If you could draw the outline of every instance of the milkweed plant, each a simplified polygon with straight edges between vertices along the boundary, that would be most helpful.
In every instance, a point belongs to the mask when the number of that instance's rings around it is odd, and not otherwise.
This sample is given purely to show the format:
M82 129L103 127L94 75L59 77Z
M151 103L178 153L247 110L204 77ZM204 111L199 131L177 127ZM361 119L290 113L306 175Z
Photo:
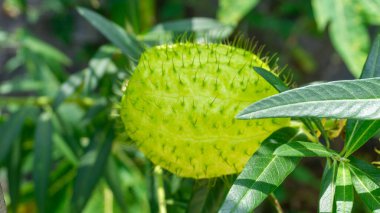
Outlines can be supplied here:
M231 40L233 28L210 19L196 19L206 27L197 31L190 29L184 21L160 24L142 36L135 36L91 10L79 8L78 12L115 46L104 45L85 71L71 76L60 88L57 96L40 98L32 101L39 109L21 111L12 120L16 123L30 113L40 113L36 126L35 163L33 168L37 210L53 208L46 200L49 194L56 199L68 191L64 189L67 183L58 181L59 174L49 175L49 167L60 165L58 173L65 174L67 182L73 181L71 212L81 212L89 201L95 186L104 172L104 178L99 189L104 191L104 197L95 199L102 200L113 199L107 190L111 190L122 212L129 211L174 212L252 212L268 198L277 212L284 212L275 191L297 167L302 159L312 157L324 166L318 199L319 212L351 212L355 210L355 203L360 199L372 212L380 212L380 170L371 163L351 155L379 133L380 126L380 35L375 39L359 79L316 83L294 89L288 75L277 64L277 58L263 53L263 49L254 42L241 36ZM116 74L117 78L107 81L110 88L100 92L106 94L115 93L114 97L97 102L90 98L80 98L80 105L90 110L83 115L85 130L95 135L85 150L75 144L64 145L62 135L73 130L64 125L66 115L75 112L68 109L61 115L58 109L79 87L85 95L95 89L101 77ZM57 154L52 152L50 140L59 145L62 153L71 162L63 165L49 163ZM140 151L132 154L135 162L142 164L148 177L141 182L140 171L124 153L131 151L124 144L131 144ZM19 186L10 184L13 211L17 211L18 194L13 192ZM106 115L107 122L113 123L102 127L103 117L97 118L97 114ZM89 122L100 122L96 129L86 127ZM130 206L125 200L139 200ZM86 145L90 142L85 138L80 142ZM52 133L52 129L59 129L60 134ZM39 161L48 163L41 166ZM131 166L126 170L123 165ZM6 138L14 137L8 134Z
M376 39L362 72L360 79L320 83L292 89L282 79L277 67L272 68L270 57L261 57L261 53L248 42L236 42L208 41L207 36L202 39L187 39L167 40L153 46L139 45L137 49L126 45L125 51L135 64L131 72L131 76L125 83L119 110L125 133L144 155L158 167L181 177L197 179L215 178L233 174L238 174L227 194L223 196L218 212L251 212L267 198L273 199L277 210L282 211L281 207L273 193L276 189L297 166L302 158L319 157L325 166L320 187L319 212L349 212L353 211L355 192L371 211L380 211L380 174L378 169L370 163L350 156L376 134L380 128L380 94L380 36ZM81 9L82 14L112 41L117 45L118 39L109 33L102 30L102 26L91 19L92 13ZM329 132L326 123L342 118L339 124L343 125L334 136ZM342 150L334 150L331 145L333 139L339 135L343 136L345 142ZM165 212L165 200L160 205L160 210Z

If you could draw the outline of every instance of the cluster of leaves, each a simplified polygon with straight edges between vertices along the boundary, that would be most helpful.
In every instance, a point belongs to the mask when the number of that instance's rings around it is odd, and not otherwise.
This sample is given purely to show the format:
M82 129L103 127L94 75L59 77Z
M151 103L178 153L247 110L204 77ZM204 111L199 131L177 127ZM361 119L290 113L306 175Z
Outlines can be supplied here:
M19 68L26 69L26 73L18 74L1 84L0 88L1 120L0 131L2 135L1 139L0 164L8 172L0 174L8 179L6 202L13 213L21 209L32 211L36 209L40 212L98 212L100 208L105 212L119 212L134 211L138 212L157 211L162 207L160 201L171 203L168 208L186 209L191 196L193 181L187 180L171 175L164 175L160 169L156 169L135 149L133 144L126 143L127 138L123 135L117 135L122 129L114 115L118 113L118 104L123 91L123 86L130 75L143 50L147 47L169 41L185 32L197 32L191 35L193 39L216 38L229 35L231 28L215 20L206 18L199 18L159 24L146 33L139 36L127 32L118 25L87 9L79 9L78 12L84 17L118 48L107 44L99 48L85 69L69 75L63 70L71 63L70 59L57 49L33 36L25 30L18 30L12 33L1 32L0 39L2 49L13 48L17 50L16 56L7 61L5 68L11 74L19 72ZM212 194L208 181L197 185L194 190ZM171 192L162 199L161 192L164 187ZM216 186L224 185L219 181L215 181ZM225 187L217 189L225 191ZM203 203L215 202L211 200Z
M120 143L116 145L115 122L110 116L114 108L113 103L119 99L115 94L121 94L120 88L121 82L127 75L125 71L129 66L116 48L109 46L102 46L90 62L88 67L81 71L70 76L63 72L64 66L70 63L69 59L56 49L21 30L7 36L7 47L17 46L17 55L9 61L6 67L11 72L22 66L27 72L2 83L0 88L2 111L2 122L0 128L2 132L0 162L7 172L9 196L7 203L14 213L21 208L31 212L37 207L40 212L53 211L60 212L81 211L91 196L93 200L86 208L87 212L99 208L98 200L106 199L106 192L112 191L115 198L110 198L111 208L113 202L121 203L120 208L125 208L124 199L133 199L136 206L130 208L148 208L148 202L144 196L144 181L143 176L137 168L132 166L127 166L131 158L127 156L126 148ZM100 91L95 90L100 84L104 88ZM117 151L112 152L112 146L118 146ZM124 186L123 190L119 188L120 184ZM32 204L35 198L36 207ZM91 195L94 190L99 192Z
M354 204L354 188L362 200L372 212L380 211L380 182L379 178L380 170L370 164L350 156L361 147L380 130L379 112L380 112L379 96L377 92L380 88L380 53L380 35L375 42L365 65L360 79L316 84L287 91L284 85L274 76L268 72L259 68L255 68L259 73L276 87L281 93L252 104L237 116L241 119L250 119L274 117L290 117L301 118L304 123L314 122L318 128L320 122L319 118L328 117L347 119L345 145L340 154L329 148L329 138L325 137L325 144L306 141L290 130L281 130L265 141L259 150L250 160L241 174L237 178L228 194L221 211L226 212L236 211L249 212L259 205L268 195L274 191L295 168L301 157L321 157L326 158L326 164L322 179L320 192L319 207L319 212L351 212Z

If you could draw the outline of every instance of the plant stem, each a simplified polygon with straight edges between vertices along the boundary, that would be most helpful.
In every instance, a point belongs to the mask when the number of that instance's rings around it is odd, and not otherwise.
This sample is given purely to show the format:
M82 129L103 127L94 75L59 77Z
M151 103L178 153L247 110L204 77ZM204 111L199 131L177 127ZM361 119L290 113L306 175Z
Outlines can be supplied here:
M6 204L4 198L4 196L1 185L0 186L0 213L6 213L7 211Z
M325 141L327 149L328 148L330 148L330 141L327 133L324 128L323 124L318 120L314 122L314 123L320 131L322 136Z
M164 188L163 173L162 168L158 166L156 166L154 170L154 173L156 185L156 190L159 207L159 212L161 213L165 213L167 212L166 205L165 192Z
M269 196L269 198L271 202L275 208L278 213L283 213L283 210L279 202L273 193L270 193Z
M105 187L104 190L104 204L105 202L104 207L104 212L106 213L110 213L114 212L113 209L113 196L112 192L109 188Z

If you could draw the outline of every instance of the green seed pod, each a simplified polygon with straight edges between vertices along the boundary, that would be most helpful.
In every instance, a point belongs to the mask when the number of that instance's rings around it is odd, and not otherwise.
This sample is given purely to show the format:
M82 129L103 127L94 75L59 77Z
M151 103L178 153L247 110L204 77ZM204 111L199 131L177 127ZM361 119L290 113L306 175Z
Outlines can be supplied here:
M268 65L252 53L236 47L219 44L207 44L179 43L177 44L160 46L149 49L142 55L137 67L127 86L126 92L122 99L121 117L123 121L128 135L151 161L180 176L196 178L210 178L240 172L248 160L258 148L261 142L277 129L289 125L289 119L265 119L244 121L234 119L237 113L252 103L278 92L251 68L255 66L269 69Z

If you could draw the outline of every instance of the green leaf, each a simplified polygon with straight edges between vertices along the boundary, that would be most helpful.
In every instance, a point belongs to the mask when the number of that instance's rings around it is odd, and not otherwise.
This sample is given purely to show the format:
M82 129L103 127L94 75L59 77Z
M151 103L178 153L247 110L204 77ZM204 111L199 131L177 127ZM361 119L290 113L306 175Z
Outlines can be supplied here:
M258 67L254 67L254 70L260 75L267 81L279 92L284 92L288 90L289 89L287 85L278 77L272 73L262 68ZM310 131L314 131L314 129L312 125L313 122L321 132L323 134L325 134L322 123L321 123L320 119L314 118L302 118L300 119Z
M77 177L74 184L74 188L72 200L71 204L72 212L81 212L84 208L91 195L92 192L96 186L97 183L103 174L108 158L111 149L114 136L113 134L114 130L113 128L108 128L106 137L99 137L99 135L95 135L93 140L90 145L88 150L80 160L78 172Z
M217 16L218 18L221 22L226 24L237 25L240 20L251 10L259 3L259 0L220 0L219 3L219 7L217 12Z
M226 181L219 178L215 180L211 179L199 180L194 184L193 189L192 196L187 208L187 213L198 213L217 212L223 202L228 189L226 186Z
M334 208L334 197L336 188L335 184L336 176L337 165L336 161L333 161L333 163L328 162L325 167L325 168L322 179L320 195L319 202L319 212L333 212Z
M356 7L358 11L366 23L369 23L375 25L379 25L380 23L380 15L378 11L380 11L380 1L376 0L368 0L364 1L360 0L354 0L353 2L358 6Z
M364 1L366 3L361 3L362 1L355 1L349 2L342 0L331 1L327 0L313 0L312 3L316 21L320 30L323 30L329 21L330 23L329 32L333 45L343 59L354 76L359 77L361 72L362 66L365 61L366 55L369 45L369 36L365 25L363 19L361 4L369 5L368 1Z
M122 189L120 186L121 181L118 170L117 165L114 158L110 156L107 163L105 174L105 178L107 183L109 187L112 191L114 196L122 211L123 212L128 212L128 208L127 207L128 205L126 200Z
M356 0L352 1L338 0L333 1L325 0L313 0L312 4L316 21L319 29L323 30L330 21L329 33L333 45L348 67L351 72L355 77L359 77L365 60L367 51L369 47L369 36L365 22L364 18L368 17L368 12L378 15L377 9L379 4L371 0L365 1ZM371 20L377 19L374 16Z
M362 200L367 206L371 211L376 212L380 211L380 187L378 183L374 182L372 178L371 178L364 172L358 168L352 165L351 164L350 169L352 177L352 180L355 190L359 195Z
M21 42L24 48L36 55L45 59L51 62L54 62L65 65L70 65L71 63L70 59L63 53L59 50L47 43L24 32L22 36Z
M362 146L379 131L380 127L380 120L369 120L365 121L357 120L348 120L346 127L346 139L345 146L343 152L345 152L344 156L346 157L349 156Z
M274 155L281 156L305 157L332 157L338 154L331 150L327 149L326 147L319 143L307 142L297 141L293 141L282 145L275 150Z
M167 40L172 39L176 37L176 35L180 35L184 33L195 33L202 38L202 37L219 39L228 37L232 32L233 28L231 26L223 24L216 20L215 19L199 17L195 17L193 18L173 21L159 24L155 26L145 35L144 34L144 39L163 39L167 38Z
M13 57L8 60L3 66L3 69L6 71L11 72L16 70L21 67L24 63L24 59L23 54L19 54L21 53L17 54Z
M348 119L346 127L346 137L345 146L342 153L345 153L345 158L353 153L363 145L379 131L380 127L380 120L374 120L364 121ZM380 77L380 35L378 35L372 47L364 67L362 74L360 78L363 79L367 78Z
M258 67L254 67L253 69L274 87L277 91L282 92L286 91L289 89L288 87L284 82L271 72L268 71L268 70Z
M326 27L328 23L332 18L333 17L332 10L334 6L334 2L329 0L312 0L312 5L315 18L318 28L321 31L323 31Z
M52 104L54 109L58 108L66 99L68 97L73 94L78 87L82 84L85 70L80 72L72 74L70 76L67 80L67 81L62 84L57 94L54 99L53 104Z
M109 69L111 69L113 64L112 59L117 49L112 46L107 46L105 45L100 48L92 59L90 60L88 69L85 69L83 82L83 86L84 94L87 95L93 90L96 88L99 82L103 77ZM112 68L116 69L115 67Z
M250 212L260 204L270 193L274 191L295 168L301 158L295 157L285 157L277 156L272 154L277 147L289 141L297 140L301 136L297 130L290 128L284 128L272 134L269 138L264 141L259 149L248 162L242 172L238 177L231 188L224 203L221 208L220 212Z
M266 98L251 105L238 114L237 118L242 119L268 118L273 117L323 117L342 118L365 119L380 119L380 93L376 92L380 90L380 78L372 78L370 79L351 80L339 81L311 85L291 90Z
M53 211L57 213L61 213L70 212L70 200L72 196L72 184L76 173L76 169L67 161L54 161L54 169L51 171L49 179L49 195L48 202L49 200L48 206L49 210ZM56 150L57 148L53 148Z
M104 18L98 14L90 10L83 8L78 8L78 12L84 17L98 30L108 39L116 46L121 49L122 52L128 57L136 61L138 60L140 56L144 49L141 43L136 39L134 35L128 33L123 29L119 26L115 24Z
M62 136L57 133L54 133L52 137L52 140L57 151L59 151L72 165L77 166L78 162L78 160L74 153L71 149L67 143L62 137Z
M59 69L61 68L53 68L48 66L48 64L47 64L42 61L40 61L40 57L36 55L34 55L33 57L32 55L28 63L26 64L29 64L29 72L37 82L44 85L39 87L39 91L37 91L40 96L47 96L50 98L54 97L58 91L60 86L60 84L59 80L54 72L58 72L63 71Z
M366 173L366 174L378 184L380 184L380 169L376 167L371 164L351 156L350 158L349 156L350 164L352 165Z
M19 136L25 119L28 113L28 109L24 108L19 111L13 114L8 121L3 123L0 127L0 131L2 135L1 134L0 141L1 148L0 151L0 162L3 162L7 156L12 146L12 145Z
M363 23L359 13L356 8L358 6L350 2L343 0L334 0L334 8L333 12L334 16L330 26L330 34L331 40L335 48L346 64L351 72L355 77L359 77L361 73L364 63L366 59L370 41L368 32L366 27Z
M34 180L37 205L39 212L48 212L47 207L47 203L49 178L49 174L51 166L52 158L52 138L53 130L51 120L51 116L49 112L45 112L40 115L37 124L35 136L34 153L34 161L33 174Z
M6 94L20 92L31 92L39 90L43 89L42 88L41 83L34 80L35 79L21 78L17 77L7 81L2 82L0 86L0 94ZM0 101L1 103L1 99Z
M9 36L7 32L0 30L0 47L1 49L3 44L4 46L4 44L10 36Z
M345 163L340 163L338 169L336 183L335 202L336 206L336 210L337 212L348 213L352 211L353 204L354 200L353 188L349 166Z
M9 192L11 200L11 205L12 212L17 212L17 208L19 203L20 194L21 176L21 166L22 162L21 157L22 159L21 148L21 141L19 140L14 142L12 147L11 152L7 161L7 170L8 182Z
M369 78L380 77L380 34L378 34L374 42L370 51L367 59L364 66L363 71L360 78L362 79Z

